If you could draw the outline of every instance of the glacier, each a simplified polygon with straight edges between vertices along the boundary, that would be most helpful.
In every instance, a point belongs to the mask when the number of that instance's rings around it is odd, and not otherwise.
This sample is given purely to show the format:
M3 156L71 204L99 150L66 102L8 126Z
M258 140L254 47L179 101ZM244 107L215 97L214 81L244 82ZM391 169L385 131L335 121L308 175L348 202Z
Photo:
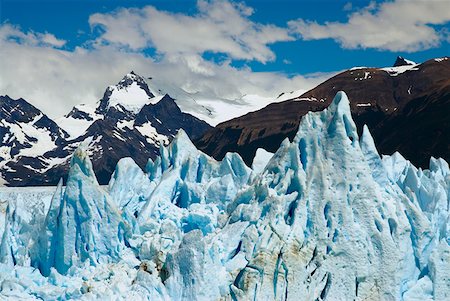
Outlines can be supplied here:
M81 145L73 155L66 187L61 181L52 196L39 194L15 198L0 189L1 206L0 283L0 300L121 300L262 300L450 300L450 171L448 163L431 157L429 170L418 169L398 153L380 157L368 128L359 137L350 112L349 102L344 92L338 92L331 105L322 112L309 113L303 117L297 134L291 143L287 138L275 154L259 151L252 169L246 166L238 154L230 153L220 162L197 150L181 129L169 146L160 146L160 155L142 171L131 158L124 158L119 161L108 186L99 186L86 151Z

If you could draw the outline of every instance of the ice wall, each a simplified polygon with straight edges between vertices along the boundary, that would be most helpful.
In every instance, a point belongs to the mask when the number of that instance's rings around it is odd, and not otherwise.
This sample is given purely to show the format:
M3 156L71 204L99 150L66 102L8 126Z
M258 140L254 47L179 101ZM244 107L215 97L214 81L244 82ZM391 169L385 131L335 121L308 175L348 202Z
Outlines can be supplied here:
M346 94L339 91L330 107L323 111L304 116L293 142L285 140L275 154L264 156L265 168L249 169L237 154L227 154L220 163L196 149L182 130L168 147L161 147L160 156L143 171L129 158L122 159L118 164L108 187L99 187L89 159L81 147L74 153L66 189L59 186L41 217L30 219L29 212L13 202L8 202L0 251L0 296L12 298L76 299L197 300L448 300L450 296L450 252L449 223L450 173L448 163L440 159L431 159L430 170L417 169L398 153L380 158L367 126L360 139L350 113L349 103Z

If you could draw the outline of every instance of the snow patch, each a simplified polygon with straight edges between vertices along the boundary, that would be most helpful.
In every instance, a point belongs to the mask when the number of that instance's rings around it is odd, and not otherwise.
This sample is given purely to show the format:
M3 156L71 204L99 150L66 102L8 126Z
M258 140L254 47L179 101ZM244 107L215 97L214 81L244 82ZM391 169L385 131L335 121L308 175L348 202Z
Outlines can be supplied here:
M149 98L146 91L141 88L135 81L129 86L124 87L110 86L108 89L112 92L108 100L109 107L116 107L119 105L128 111L132 112L136 115L141 109L141 108L147 104L153 104L157 102L155 98Z
M158 133L156 129L152 126L150 121L147 122L139 126L135 126L135 129L139 131L144 137L146 137L147 142L152 144L157 145L161 142L165 145L169 143L168 137L164 135Z
M395 67L389 67L379 69L382 70L386 72L391 76L398 76L398 75L408 71L415 71L419 70L418 66L420 66L417 64L413 64L415 65L407 65Z
M351 71L363 69L367 69L369 67L361 66L355 66L357 67L353 67L349 69Z
M439 58L433 59L437 62L442 62L448 60L448 57L441 57L443 58Z
M134 125L134 120L119 120L116 125L119 129L123 130L125 127L129 129L133 129Z

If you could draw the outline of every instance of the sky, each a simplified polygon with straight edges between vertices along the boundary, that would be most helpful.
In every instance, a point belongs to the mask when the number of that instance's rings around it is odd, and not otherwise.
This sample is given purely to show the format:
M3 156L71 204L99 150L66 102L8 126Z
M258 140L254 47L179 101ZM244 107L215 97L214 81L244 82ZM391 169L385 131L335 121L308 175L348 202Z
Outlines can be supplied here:
M176 1L112 0L0 0L0 95L26 99L53 118L67 113L74 104L93 103L101 98L107 86L116 83L127 73L132 70L146 77L155 77L192 93L200 93L214 97L234 99L246 94L274 97L285 91L307 90L340 71L356 66L384 67L392 65L398 55L417 62L449 55L450 35L450 0L343 1L309 0L259 0L236 1L226 0L180 0Z

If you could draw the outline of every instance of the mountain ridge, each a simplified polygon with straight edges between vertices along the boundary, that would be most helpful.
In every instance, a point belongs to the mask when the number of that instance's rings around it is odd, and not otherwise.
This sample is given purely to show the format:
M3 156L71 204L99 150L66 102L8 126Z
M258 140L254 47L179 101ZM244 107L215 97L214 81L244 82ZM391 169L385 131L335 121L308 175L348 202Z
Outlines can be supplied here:
M106 184L114 170L116 163L123 157L133 157L140 167L144 168L148 159L155 157L161 144L167 144L175 135L178 129L183 128L193 140L211 127L207 123L187 113L182 112L174 100L168 95L156 96L151 93L143 78L134 73L126 75L116 86L109 86L95 109L91 106L85 105L77 105L61 120L57 123L47 117L37 109L22 99L17 102L25 108L19 111L38 116L44 116L32 126L48 127L48 136L53 137L45 149L34 154L29 152L20 156L20 149L30 149L32 141L23 145L15 144L8 146L2 146L2 157L0 157L0 174L4 181L13 186L48 185L55 185L61 176L65 174L69 167L70 155L83 141L88 141L88 147L90 154L94 156L93 165L101 183ZM27 137L26 131L16 131L26 126L23 120L17 117L17 124L0 128L2 136L18 134L21 141ZM5 106L6 101L15 102L6 96L0 99L4 107L3 114L9 108ZM128 98L132 106L125 103ZM24 121L31 122L31 116ZM137 99L133 98L137 94Z
M349 97L354 118L360 133L364 124L368 124L373 130L374 137L382 153L389 154L399 149L401 143L406 143L402 132L397 132L391 143L383 143L383 133L391 131L393 117L415 111L407 104L416 99L431 97L438 97L444 111L448 112L450 108L448 104L449 96L445 87L450 86L448 75L450 71L450 60L446 57L439 59L432 59L420 64L393 67L379 68L358 67L347 70L331 78L309 91L295 98L278 103L273 103L262 109L222 123L205 133L203 137L195 141L196 146L219 160L226 152L233 151L238 152L249 166L257 148L263 148L270 152L274 152L286 136L292 140L296 132L300 120L307 112L323 110L330 102L336 90L345 90ZM435 151L420 153L421 147L407 150L403 149L405 155L415 164L422 167L426 166L429 155L442 156L445 160L450 160L450 152L446 147L442 146ZM444 134L449 142L450 138L449 118L441 119ZM427 147L419 143L418 137L412 137L418 146ZM428 103L436 103L436 99L429 99ZM436 122L432 130L441 124ZM418 100L412 103L418 104Z
M333 77L308 92L296 91L280 95L277 99L285 101L272 103L264 108L227 121L213 129L205 122L180 109L177 100L148 84L155 79L147 80L133 72L128 73L115 85L107 87L103 96L95 105L76 105L65 117L54 121L23 99L13 100L7 96L0 97L1 111L0 135L3 141L0 151L0 172L3 183L16 186L35 185L55 185L68 168L69 156L83 140L90 140L90 153L95 159L93 164L102 184L106 184L118 160L125 156L132 156L142 169L149 158L155 157L161 144L166 144L172 139L179 128L183 128L198 148L220 160L228 151L236 151L242 156L247 165L251 166L256 150L260 148L273 153L285 138L293 139L301 117L308 112L321 111L329 104L329 100L336 89L347 90L358 131L362 133L362 125L368 124L382 153L389 154L399 150L417 166L426 167L430 155L449 160L450 147L444 142L450 140L449 120L445 113L449 111L450 83L446 72L450 72L449 61L447 57L418 64L399 57L393 67L379 68L355 67ZM417 141L421 142L421 148L417 147ZM15 108L20 103L24 108Z

